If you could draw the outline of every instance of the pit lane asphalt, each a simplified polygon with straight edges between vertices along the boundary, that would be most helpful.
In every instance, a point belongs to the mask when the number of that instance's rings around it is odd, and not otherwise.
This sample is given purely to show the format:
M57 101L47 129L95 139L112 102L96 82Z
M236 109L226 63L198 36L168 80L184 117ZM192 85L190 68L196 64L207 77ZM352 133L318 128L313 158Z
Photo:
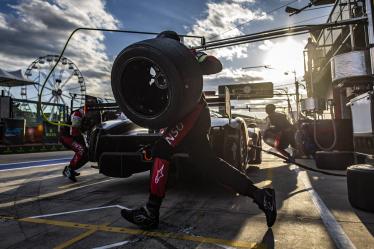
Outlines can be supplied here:
M158 230L145 232L123 220L120 215L120 208L141 206L147 198L149 173L138 174L126 179L109 178L99 174L96 169L90 167L90 163L83 168L77 183L72 183L61 176L62 164L0 172L0 248L184 248L337 248L336 241L322 218L311 191L315 193L326 206L349 241L357 248L374 248L374 214L352 209L348 202L345 179L327 176L315 173L304 173L272 156L265 155L262 165L251 166L247 173L259 187L273 186L277 192L278 220L271 230L267 229L264 216L250 199L236 194L227 189L215 184L204 184L197 181L190 183L178 183L169 190L161 210L161 223ZM34 161L69 157L69 152L16 155L1 157L0 164ZM309 186L305 179L311 180ZM312 160L306 163L313 164Z

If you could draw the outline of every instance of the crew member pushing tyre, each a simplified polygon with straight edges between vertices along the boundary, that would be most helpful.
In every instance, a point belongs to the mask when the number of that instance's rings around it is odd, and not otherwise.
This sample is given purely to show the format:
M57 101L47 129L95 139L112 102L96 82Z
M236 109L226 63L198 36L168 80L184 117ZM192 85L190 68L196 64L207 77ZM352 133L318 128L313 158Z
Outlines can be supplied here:
M148 229L157 228L159 221L159 212L162 201L165 195L171 157L174 153L181 152L189 153L191 163L196 164L202 171L207 172L215 178L221 183L231 188L235 191L252 199L266 215L267 224L270 228L275 222L277 213L276 209L275 194L274 190L269 188L263 189L258 189L247 176L223 160L217 157L211 147L208 138L208 134L211 123L209 109L203 95L195 108L174 126L166 129L161 139L155 143L152 150L152 154L154 161L150 185L150 193L148 201L145 206L135 209L122 209L121 214L126 220L139 226L144 229ZM222 70L222 65L218 59L201 52L192 51L195 55L201 67L202 72L206 75L218 73ZM180 41L178 34L172 31L164 31L158 35L158 39L173 39Z

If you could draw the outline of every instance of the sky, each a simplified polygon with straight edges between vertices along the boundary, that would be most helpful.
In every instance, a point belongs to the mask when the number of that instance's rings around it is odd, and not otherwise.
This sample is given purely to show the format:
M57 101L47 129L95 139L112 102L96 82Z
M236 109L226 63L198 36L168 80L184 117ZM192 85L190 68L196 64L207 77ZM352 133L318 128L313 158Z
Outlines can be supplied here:
M280 7L288 4L293 7L302 7L308 4L309 0L188 0L48 0L0 0L0 68L7 70L26 69L35 59L48 54L59 54L72 30L78 27L84 27L133 30L155 32L166 30L173 30L181 34L189 34L205 36L208 41L288 26L304 24L323 23L327 20L331 7L302 12L291 17ZM293 89L294 75L290 72L287 76L283 73L295 71L297 79L301 80L303 75L303 51L308 35L277 39L206 51L221 60L225 69L219 74L205 77L205 90L215 90L218 84L248 83L272 81L275 87L288 87L291 93ZM87 93L103 97L111 97L110 78L111 66L118 53L133 42L151 38L151 36L83 31L74 35L64 55L71 60L83 74L86 84ZM274 69L259 68L255 69L242 69L243 67L269 65ZM250 103L264 103L261 99ZM17 96L17 90L11 93ZM73 87L74 81L69 82Z

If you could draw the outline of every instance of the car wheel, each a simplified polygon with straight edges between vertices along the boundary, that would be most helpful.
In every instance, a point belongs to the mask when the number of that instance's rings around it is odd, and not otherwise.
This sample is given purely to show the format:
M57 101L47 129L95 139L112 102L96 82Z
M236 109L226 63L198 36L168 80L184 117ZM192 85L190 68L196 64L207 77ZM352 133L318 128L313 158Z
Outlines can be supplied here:
M315 155L315 157L316 167L320 169L333 170L346 170L348 166L353 165L355 162L354 154L352 152L342 151L317 151Z
M246 170L246 168L248 161L248 151L246 137L244 133L243 134L243 129L241 129L240 134L239 141L240 145L239 149L240 157L239 167L238 169L243 172L247 171Z
M262 153L261 149L251 148L250 147L249 153L250 157L249 163L252 164L261 164L262 162ZM252 139L255 146L263 148L262 147L262 139L261 135L253 134Z
M170 126L175 124L196 106L201 97L202 91L202 75L200 67L197 61L189 49L175 40L164 38L156 38L143 41L133 44L121 51L114 62L111 74L111 82L113 94L120 108L129 119L139 126L157 129Z
M247 151L245 137L242 133L241 129L239 132L238 130L237 138L231 138L227 139L225 149L225 153L226 155L224 159L228 161L231 165L238 169L239 171L244 172L245 170L247 159Z
M253 163L256 164L261 164L262 162L262 150L260 149L255 149L255 157ZM261 135L259 135L256 146L262 148L262 139Z
M369 191L374 189L374 166L367 164L359 164L348 167L347 172L348 199L352 206L367 211L374 212L374 195Z

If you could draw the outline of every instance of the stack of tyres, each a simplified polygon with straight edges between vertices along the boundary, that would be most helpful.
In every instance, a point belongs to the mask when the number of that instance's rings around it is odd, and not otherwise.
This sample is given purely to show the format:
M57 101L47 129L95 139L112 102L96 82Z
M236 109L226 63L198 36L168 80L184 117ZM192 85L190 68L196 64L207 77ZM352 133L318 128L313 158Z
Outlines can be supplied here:
M317 151L315 155L315 159L317 168L321 169L330 170L345 170L350 166L354 164L355 164L355 160L354 153L349 151Z
M369 164L359 164L352 166L347 169L347 177L348 197L351 205L357 208L367 211L374 212L374 193L373 195L374 187L374 166Z
M111 76L112 91L117 102L121 109L128 118L139 126L154 129L164 128L175 124L184 116L197 104L201 97L203 80L201 70L193 53L186 47L177 41L167 38L156 38L139 42L131 45L123 50L117 57L113 65Z

